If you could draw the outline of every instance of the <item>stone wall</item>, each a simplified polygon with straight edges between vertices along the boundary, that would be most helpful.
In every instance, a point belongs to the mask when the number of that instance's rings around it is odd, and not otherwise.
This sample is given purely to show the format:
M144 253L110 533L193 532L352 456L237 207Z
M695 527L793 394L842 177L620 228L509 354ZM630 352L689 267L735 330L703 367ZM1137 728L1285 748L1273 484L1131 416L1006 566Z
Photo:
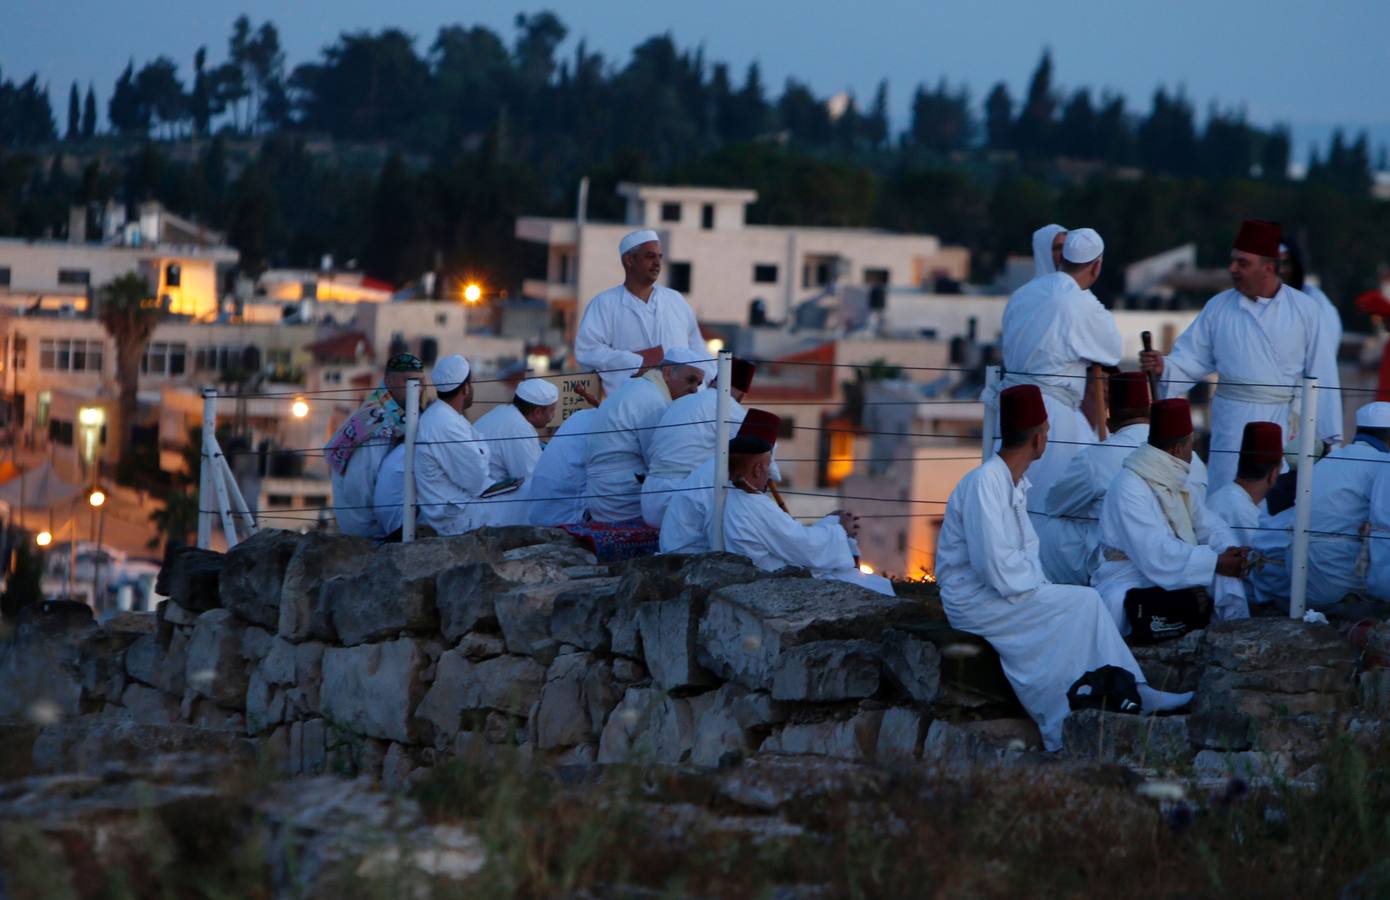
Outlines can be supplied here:
M722 767L758 753L809 754L859 761L968 763L1003 760L1038 748L1037 731L1016 706L987 645L944 626L939 609L920 598L885 598L852 585L809 578L799 570L763 573L738 556L658 557L603 567L561 530L514 527L382 547L344 536L263 531L225 555L184 550L160 577L168 600L155 615L125 617L103 628L76 618L23 625L0 661L13 686L0 719L41 704L54 720L90 713L146 726L192 726L223 733L278 761L288 772L366 774L398 786L420 769L452 755L506 748L559 765L635 761ZM1155 720L1087 713L1068 720L1071 753L1147 766L1203 760L1214 767L1253 757L1301 772L1344 713L1357 710L1357 658L1334 630L1274 619L1251 619L1138 653L1154 685L1199 691L1191 714ZM1362 675L1360 722L1386 714L1384 679Z

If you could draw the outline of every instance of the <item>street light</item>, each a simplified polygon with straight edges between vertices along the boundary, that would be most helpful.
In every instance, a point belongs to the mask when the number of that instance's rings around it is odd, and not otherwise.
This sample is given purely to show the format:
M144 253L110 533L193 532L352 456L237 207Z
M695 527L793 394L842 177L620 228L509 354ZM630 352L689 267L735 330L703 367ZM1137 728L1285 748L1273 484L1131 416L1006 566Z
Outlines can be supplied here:
M302 398L296 398L291 405L291 411L293 416L300 419L304 418L310 413L310 407L306 400Z
M470 283L465 286L463 293L463 297L466 302L472 304L479 302L482 294L481 287L476 283Z
M99 489L93 489L89 496L89 504L94 508L98 508L103 506L106 500L106 495Z
M101 611L101 600L99 576L103 552L105 508L106 495L98 488L94 487L89 496L89 502L92 513L92 535L95 545L95 552L92 565L92 604L97 611Z
M860 572L866 575L870 575L874 574L874 570L872 566L866 563L862 563L858 566Z
M51 532L44 530L36 534L36 544L40 547L48 547L52 542L53 538Z

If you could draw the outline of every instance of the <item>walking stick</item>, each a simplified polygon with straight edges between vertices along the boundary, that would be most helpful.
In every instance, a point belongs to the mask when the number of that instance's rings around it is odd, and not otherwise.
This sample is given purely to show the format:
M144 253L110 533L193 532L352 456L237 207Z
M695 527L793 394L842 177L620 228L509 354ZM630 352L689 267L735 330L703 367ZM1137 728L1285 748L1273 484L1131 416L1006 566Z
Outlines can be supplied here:
M775 481L768 480L768 490L774 500L782 511L789 513L787 506L779 492Z
M1159 398L1159 385L1158 374L1154 372L1148 372L1148 378L1151 396L1150 398L1151 402L1156 402ZM1142 346L1144 351L1153 351L1152 338L1152 333L1146 330L1141 333Z
M1087 417L1101 442L1105 441L1108 436L1104 377L1100 364L1092 363L1088 368L1088 375L1085 393L1083 399L1083 405L1090 408Z

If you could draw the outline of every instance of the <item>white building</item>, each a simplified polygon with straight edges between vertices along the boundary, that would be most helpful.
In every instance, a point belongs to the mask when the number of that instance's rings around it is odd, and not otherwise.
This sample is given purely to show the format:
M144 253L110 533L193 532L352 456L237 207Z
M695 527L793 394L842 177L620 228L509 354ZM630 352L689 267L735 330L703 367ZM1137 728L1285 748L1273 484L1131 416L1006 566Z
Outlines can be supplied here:
M944 247L935 236L898 234L868 229L749 225L746 221L747 207L758 199L752 190L620 184L617 192L627 200L623 222L524 217L517 219L516 235L547 248L545 277L523 282L524 296L544 300L563 322L566 337L571 339L585 305L594 295L622 281L623 273L617 249L621 236L638 227L652 228L662 236L664 257L662 281L686 296L703 325L756 325L755 302L768 320L788 320L797 304L844 283L918 288L939 277L964 281L970 264L965 248Z

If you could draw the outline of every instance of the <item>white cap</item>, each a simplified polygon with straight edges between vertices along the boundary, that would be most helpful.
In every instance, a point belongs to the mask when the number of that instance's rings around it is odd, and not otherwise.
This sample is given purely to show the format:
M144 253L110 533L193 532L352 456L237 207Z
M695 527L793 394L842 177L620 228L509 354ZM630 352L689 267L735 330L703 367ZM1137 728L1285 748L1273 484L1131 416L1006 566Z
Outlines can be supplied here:
M664 349L663 363L667 364L688 365L698 368L704 369L703 363L708 361L710 354L706 351L700 351L687 347L670 347Z
M1081 228L1068 233L1063 246L1062 255L1066 261L1076 264L1084 264L1092 262L1101 256L1104 251L1104 243L1101 237L1093 228Z
M471 369L466 358L458 354L451 354L438 360L431 371L431 382L438 392L452 391L464 382L469 376Z
M542 379L527 379L519 384L515 391L515 397L538 406L546 406L558 402L558 391L554 385Z
M649 229L644 229L631 232L622 238L619 245L620 257L625 255L632 250L644 243L655 241L659 243L660 239L658 234L654 231Z
M1390 428L1390 402L1382 401L1376 401L1365 405L1356 411L1355 423L1358 428Z

